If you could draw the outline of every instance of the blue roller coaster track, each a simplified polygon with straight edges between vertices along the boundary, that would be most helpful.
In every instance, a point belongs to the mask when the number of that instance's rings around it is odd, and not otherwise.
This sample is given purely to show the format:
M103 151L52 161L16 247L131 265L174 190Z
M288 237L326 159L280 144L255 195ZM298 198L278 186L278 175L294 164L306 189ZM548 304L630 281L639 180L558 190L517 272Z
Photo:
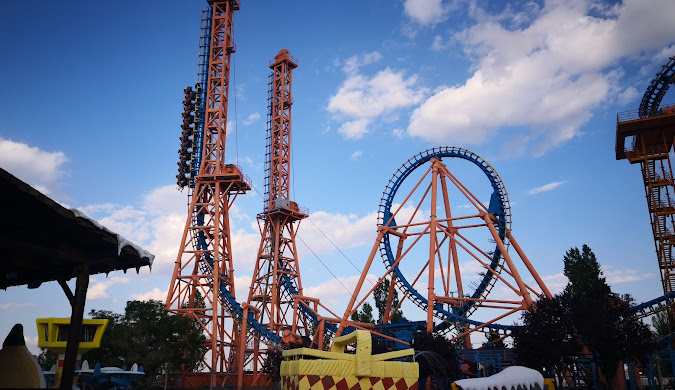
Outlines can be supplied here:
M511 220L509 199L504 186L499 176L492 166L475 154L465 149L456 147L438 147L421 152L404 163L392 177L388 183L382 197L378 214L378 225L383 226L391 220L388 226L396 226L396 222L392 218L391 208L394 203L396 193L405 179L415 170L432 159L455 158L463 159L477 165L487 177L493 190L487 212L496 214L498 222L494 225L503 243L508 246L506 232L510 227ZM505 333L512 326L493 324L486 324L466 318L477 308L474 301L468 301L465 305L447 310L440 304L436 304L434 308L434 316L442 321L435 327L436 331L447 331L453 325L459 328L467 327L470 329L480 327L482 331L487 332ZM392 268L396 276L396 284L399 289L408 295L417 306L426 311L428 307L428 300L413 287L403 274L398 266L394 266L395 258L391 245L389 234L385 234L380 245L380 253L387 268ZM494 273L488 270L471 295L471 298L483 298L489 293L496 281ZM498 273L501 269L503 257L496 243L491 261L490 267Z
M668 89L670 84L675 83L675 56L672 56L652 81L643 96L639 109L640 118L646 118L651 117L657 114L660 104Z

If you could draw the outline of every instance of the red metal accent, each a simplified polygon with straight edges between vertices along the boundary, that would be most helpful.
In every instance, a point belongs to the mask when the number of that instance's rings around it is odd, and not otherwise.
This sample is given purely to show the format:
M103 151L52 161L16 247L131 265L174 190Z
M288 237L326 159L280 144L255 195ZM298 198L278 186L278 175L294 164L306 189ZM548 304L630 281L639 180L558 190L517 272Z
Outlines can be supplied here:
M206 344L207 350L204 359L208 372L199 375L207 377L211 387L234 383L233 376L221 374L235 370L236 350L235 341L238 335L238 325L220 302L220 288L226 288L233 297L235 293L229 221L229 209L236 197L250 189L249 183L238 167L225 163L225 154L230 58L234 47L232 35L233 12L239 8L238 0L209 1L212 11L212 20L206 101L206 108L201 165L195 181L185 226L166 301L168 311L198 320L207 339ZM179 378L195 377L195 375L178 374Z

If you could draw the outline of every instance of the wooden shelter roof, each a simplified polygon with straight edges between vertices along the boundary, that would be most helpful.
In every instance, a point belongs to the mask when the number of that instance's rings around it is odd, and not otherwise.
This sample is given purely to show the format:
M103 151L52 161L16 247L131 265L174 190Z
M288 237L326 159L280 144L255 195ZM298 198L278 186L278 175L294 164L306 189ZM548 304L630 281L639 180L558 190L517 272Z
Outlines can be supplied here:
M154 256L126 239L102 226L76 209L66 208L4 170L0 169L0 290L13 286L26 285L30 288L39 287L41 283L51 281L66 281L76 276L77 272L85 272L91 275L119 270L125 271L130 268L138 270L145 265L151 267Z

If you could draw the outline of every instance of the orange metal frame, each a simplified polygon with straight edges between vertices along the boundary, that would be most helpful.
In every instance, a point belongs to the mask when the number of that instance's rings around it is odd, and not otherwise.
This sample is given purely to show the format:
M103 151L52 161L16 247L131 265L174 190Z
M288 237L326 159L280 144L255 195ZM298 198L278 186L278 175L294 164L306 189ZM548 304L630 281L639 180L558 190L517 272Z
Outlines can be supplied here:
M647 203L664 294L675 292L675 253L673 249L675 242L675 184L670 152L675 142L675 114L668 114L636 119L624 113L618 113L617 118L617 135L616 154L617 160L626 158L631 164L640 164ZM668 304L668 314L671 325L675 323L675 310L672 302ZM630 139L627 145L626 139Z
M532 305L533 300L531 295L551 297L550 292L508 229L505 237L502 241L495 227L496 217L488 212L487 208L450 172L440 159L432 158L428 168L388 221L379 227L380 231L371 251L361 276L340 323L336 336L340 336L347 325L354 325L348 320L373 292L376 286L388 277L395 277L393 269L403 263L416 245L429 245L425 261L418 258L407 260L420 265L420 271L412 283L413 288L422 279L422 275L427 272L426 284L428 304L426 323L428 333L434 331L434 304L444 304L459 308L468 301L472 301L477 308L501 309L497 317L472 328L465 327L455 329L455 335L452 340L463 339L470 344L469 334ZM486 271L492 272L499 282L515 294L516 299L500 299L472 298L467 296L460 266L460 253L475 261ZM369 291L361 295L364 283L385 234L397 239L395 262ZM497 269L490 268L490 255L471 242L462 232L466 229L487 229L489 235L496 243L505 261ZM477 210L475 214L457 217L452 216L449 189L452 184L464 197L461 204L468 202ZM520 260L539 287L538 291L524 283L513 256L507 250L508 241L513 246ZM408 218L399 213L414 195L420 198L413 213ZM393 288L390 288L385 317L385 323L399 307L391 307ZM421 221L422 209L425 200L430 208L429 220ZM394 225L395 218L406 219L407 223ZM440 274L441 287L437 287L437 270ZM395 278L390 285L395 284Z
M297 67L297 61L284 48L276 56L270 66L272 73L270 110L269 167L268 187L269 191L265 211L257 217L262 239L261 240L247 301L243 306L242 329L246 329L249 310L253 311L258 322L275 334L281 336L285 330L297 330L299 325L307 334L308 325L297 316L290 293L282 290L282 277L291 280L302 295L302 287L295 240L300 221L308 216L296 203L290 200L291 126L292 88L292 70ZM265 348L251 333L242 332L239 337L239 349L246 352L238 356L239 386L243 383L244 368L254 376L253 383L256 384L264 356L261 350Z
M235 198L250 189L250 184L237 166L225 164L226 129L230 64L230 55L234 50L232 35L233 12L240 8L237 0L210 1L213 10L206 98L206 108L201 165L191 197L187 218L165 305L170 312L194 318L199 321L207 338L204 360L208 370L208 381L211 386L220 386L233 382L232 377L218 374L233 371L236 353L235 341L238 335L238 325L226 311L219 301L220 289L224 287L234 296L234 280L229 219L229 210ZM195 375L178 375L185 381Z

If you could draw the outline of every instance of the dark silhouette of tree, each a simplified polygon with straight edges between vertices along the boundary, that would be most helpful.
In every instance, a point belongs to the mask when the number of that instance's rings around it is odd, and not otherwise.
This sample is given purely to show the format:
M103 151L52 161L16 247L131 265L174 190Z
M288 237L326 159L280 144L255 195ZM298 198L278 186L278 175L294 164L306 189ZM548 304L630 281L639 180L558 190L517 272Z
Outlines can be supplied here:
M460 378L460 371L454 346L451 342L441 335L437 334L422 333L413 339L411 345L416 354L415 359L419 364L419 372L420 378L428 378L430 375L432 379L439 380L446 378L451 382Z
M377 323L380 324L383 322L390 285L390 279L384 279L381 283L376 286L373 292L373 297L375 301L375 305L378 312L378 316ZM391 323L398 323L403 316L402 310L397 310L391 317ZM392 309L397 307L399 303L398 291L394 288L391 306Z
M507 348L506 344L505 344L503 339L499 339L503 336L497 333L489 333L487 336L487 343L484 344L486 348L504 349Z
M103 336L100 348L89 351L83 355L83 360L88 360L92 365L98 362L103 366L129 367L135 363L143 367L146 374L144 381L146 386L151 386L152 382L159 379L163 371L170 372L199 370L202 366L202 359L205 352L205 339L201 331L201 326L197 320L168 313L162 302L154 300L148 301L128 301L124 313L120 315L106 310L91 310L89 314L91 318L109 318L108 327Z
M575 334L575 330L571 319L573 315L569 302L571 293L565 292L554 296L551 300L544 298L539 300L528 310L523 312L521 318L523 323L521 327L514 328L512 334L515 344L516 359L520 364L543 372L552 367L563 367L559 364L570 364L582 351L582 346Z
M279 383L281 379L280 370L281 364L283 360L283 351L303 347L302 343L282 343L279 344L278 348L271 349L267 351L263 360L261 370L263 373L268 375L269 379L272 383Z
M670 328L667 311L664 310L657 313L651 318L652 323L654 338L658 341L670 337ZM654 360L654 364L657 365L655 369L661 372L662 375L672 375L672 369L671 360L669 354L666 356L660 354L659 358Z
M657 313L651 318L652 323L655 333L655 337L658 339L669 336L670 334L670 329L667 311L664 310Z
M589 352L603 375L607 383L611 383L617 372L617 368L621 361L645 362L654 347L653 337L647 325L631 315L630 308L633 299L628 295L619 295L612 292L605 279L595 256L587 245L583 245L582 250L571 248L564 257L565 274L570 280L563 293L554 296L552 300L544 298L539 300L528 310L522 313L523 326L513 332L517 357L522 364L538 370L570 364L573 359Z
M375 321L373 317L373 309L371 305L367 302L362 305L361 309L354 312L351 317L352 321L375 324Z
M586 296L589 294L595 294L604 295L610 293L610 288L607 284L596 258L590 247L584 244L581 251L576 247L569 249L563 258L564 268L564 275L570 280L565 290L570 292L574 296Z
M57 354L51 351L46 348L40 348L41 352L36 358L40 366L49 371L51 367L57 363Z

